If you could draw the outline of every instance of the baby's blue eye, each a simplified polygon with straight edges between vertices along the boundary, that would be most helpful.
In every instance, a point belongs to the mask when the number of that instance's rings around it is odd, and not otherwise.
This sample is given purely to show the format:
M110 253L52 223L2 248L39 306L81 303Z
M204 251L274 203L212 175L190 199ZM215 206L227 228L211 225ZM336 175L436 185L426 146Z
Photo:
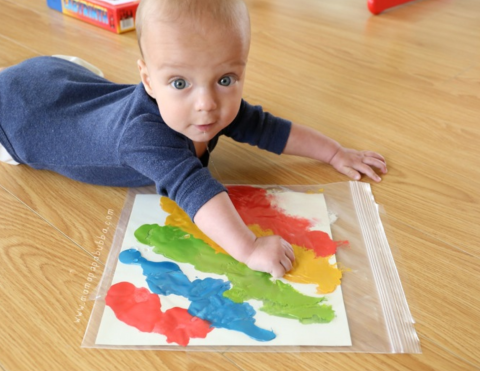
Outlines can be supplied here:
M171 84L174 88L180 90L185 89L188 85L188 83L183 79L175 79Z
M233 77L229 76L224 76L218 81L219 85L224 86L229 86L233 84L234 82L234 81Z

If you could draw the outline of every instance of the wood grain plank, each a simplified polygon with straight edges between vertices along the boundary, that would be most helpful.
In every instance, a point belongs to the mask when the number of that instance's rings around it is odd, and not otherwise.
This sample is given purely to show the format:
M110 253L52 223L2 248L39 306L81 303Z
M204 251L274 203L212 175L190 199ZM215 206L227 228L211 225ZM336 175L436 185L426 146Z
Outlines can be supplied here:
M2 52L0 55L0 67L8 67L18 63L28 58L39 55L33 50L28 47L23 46L18 43L14 40L3 37L0 33L0 49Z
M0 187L0 203L8 213L0 213L0 272L0 290L2 297L0 333L1 348L0 355L2 366L7 370L78 370L82 369L117 370L119 365L128 365L128 369L167 370L209 370L213 368L221 370L238 370L220 354L191 354L184 352L162 352L159 358L155 352L144 352L126 351L120 352L79 348L91 309L91 302L85 302L81 299L89 289L85 287L93 259ZM209 362L208 368L204 363L206 356Z
M7 1L2 1L3 14L9 14L8 18L2 14L0 25L0 34L4 37L15 41L19 44L31 48L39 55L52 55L59 54L76 56L87 60L101 69L107 78L120 83L136 83L140 81L136 66L136 61L139 55L135 33L118 35L66 16L56 11L45 8L41 11L32 10L25 6L21 6Z
M478 334L480 334L480 313L478 309L480 302L477 292L480 292L480 284L477 278L480 274L480 258L472 256L467 252L451 246L427 235L422 232L395 219L389 217L389 222L386 226L390 233L392 248L397 252L395 256L396 264L401 273L404 273L403 280L412 313L416 323L416 330L439 346L449 350L454 354L470 363L480 367L480 354L478 350Z
M126 188L110 188L84 184L48 171L39 171L23 165L15 166L0 163L0 171L3 175L0 179L0 186L2 186L34 212L40 216L51 226L63 234L80 248L92 256L97 251L100 241L104 247L98 257L101 262L105 262L115 234L115 229L122 210L126 194Z
M393 370L397 371L426 370L448 371L453 370L479 370L475 366L450 354L444 349L427 340L422 339L422 355L416 355L407 354L399 355L328 353L224 353L228 358L244 370L255 371L265 371L269 370L286 371L294 370L298 371L317 370L342 371L346 369L365 370Z

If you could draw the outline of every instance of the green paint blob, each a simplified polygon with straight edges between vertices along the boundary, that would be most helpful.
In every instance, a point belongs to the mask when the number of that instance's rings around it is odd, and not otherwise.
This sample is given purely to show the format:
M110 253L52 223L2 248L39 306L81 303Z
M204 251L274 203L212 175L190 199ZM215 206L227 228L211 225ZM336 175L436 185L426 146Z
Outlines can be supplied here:
M296 291L293 287L278 280L273 282L269 274L252 270L229 255L218 253L202 240L196 238L177 227L152 224L142 226L136 230L135 235L139 242L153 247L153 251L174 261L191 264L199 271L227 276L232 285L231 289L225 292L224 296L238 303L253 299L264 302L261 310L271 315L295 319L305 324L316 323L328 323L334 319L335 313L331 306L326 304L320 304L326 298L310 297Z

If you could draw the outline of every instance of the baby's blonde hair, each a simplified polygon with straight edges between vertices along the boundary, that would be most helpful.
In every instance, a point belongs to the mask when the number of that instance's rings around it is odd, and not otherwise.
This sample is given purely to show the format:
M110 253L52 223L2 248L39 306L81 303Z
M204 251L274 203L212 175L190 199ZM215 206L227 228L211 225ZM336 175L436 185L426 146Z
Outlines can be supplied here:
M243 29L247 30L247 37L249 42L250 34L250 22L247 8L243 0L141 0L136 15L136 26L137 38L141 54L144 55L144 50L142 47L142 36L153 22L177 23L186 22L200 33L204 32L206 22L217 22L218 26L223 27L228 30Z

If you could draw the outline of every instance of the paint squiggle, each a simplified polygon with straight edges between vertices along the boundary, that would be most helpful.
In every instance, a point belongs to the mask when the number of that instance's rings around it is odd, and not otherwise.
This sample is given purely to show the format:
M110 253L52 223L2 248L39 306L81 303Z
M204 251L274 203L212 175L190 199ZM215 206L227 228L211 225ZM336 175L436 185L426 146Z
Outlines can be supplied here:
M342 273L336 264L329 264L329 257L323 257L317 256L313 250L292 243L295 252L296 260L292 269L283 277L291 282L316 284L318 294L326 294L335 291L336 287L341 284ZM219 253L227 254L223 249L207 236L195 225L184 211L173 201L165 197L161 197L160 204L163 210L168 213L165 224L171 226L175 226L192 235L196 238L202 240ZM262 228L259 224L251 224L247 226L254 232L254 234L258 237L276 234L271 230ZM332 245L336 248L337 242L333 242L326 233L315 231L321 233L322 237L328 239L330 248ZM241 200L241 194L236 186L237 191L232 193L238 205ZM299 218L301 223L301 229L310 224L309 220ZM266 193L261 192L257 196L262 200ZM299 230L295 234L305 234L305 230ZM286 234L292 234L293 225L288 232L287 230ZM242 213L247 213L245 206ZM246 187L249 193L251 187ZM251 206L255 209L255 203ZM255 220L251 217L250 221ZM261 220L255 219L261 223ZM291 242L292 238L287 241Z
M338 247L349 243L346 241L333 241L326 232L311 230L311 222L307 219L300 217L289 215L282 209L273 205L271 201L275 194L268 194L266 189L249 186L229 186L228 190L230 198L236 209L242 218L246 225L252 225L257 224L264 230L271 230L275 234L280 236L292 244L313 250L316 257L327 257L335 254Z
M208 322L189 314L187 310L182 308L172 308L164 312L161 311L161 303L158 295L150 293L146 288L137 288L132 283L126 282L121 282L111 286L105 298L106 303L114 312L116 317L121 321L143 332L161 334L166 336L168 344L174 342L183 346L187 346L191 338L205 338L209 332L213 330Z
M295 258L292 269L285 274L284 278L289 281L298 283L317 284L317 293L322 294L326 294L334 292L337 287L341 284L342 272L337 266L337 264L331 264L328 258L316 257L314 252L293 244L292 246L294 250ZM269 230L264 231L257 225L250 225L250 229L254 232L257 237L273 235L273 231Z
M165 212L169 214L166 219L165 224L166 225L177 227L188 233L192 235L196 238L202 240L214 249L216 252L226 254L228 253L212 240L197 227L191 220L184 210L179 207L174 201L166 197L160 197L160 206Z
M279 280L272 282L269 274L251 270L244 264L237 261L227 254L217 254L208 244L177 227L153 225L144 225L136 230L135 236L139 242L153 247L153 251L177 262L191 263L198 271L218 274L227 276L232 285L231 289L225 292L224 296L229 298L235 302L240 303L252 299L260 300L264 303L261 310L272 315L295 319L303 323L325 323L333 320L335 313L330 305L321 304L326 298L309 297L300 293L288 285Z
M188 311L191 315L198 317L211 323L212 327L229 329L241 332L258 341L268 341L275 338L275 334L271 331L265 330L256 326L254 317L256 313L253 307L247 303L236 303L225 297L222 294L230 288L230 283L219 279L208 278L204 279L197 279L191 282L176 263L168 262L155 262L145 259L137 249L129 249L121 252L119 259L124 264L140 265L150 290L159 295L168 295L172 294L182 296L190 300L190 305Z

